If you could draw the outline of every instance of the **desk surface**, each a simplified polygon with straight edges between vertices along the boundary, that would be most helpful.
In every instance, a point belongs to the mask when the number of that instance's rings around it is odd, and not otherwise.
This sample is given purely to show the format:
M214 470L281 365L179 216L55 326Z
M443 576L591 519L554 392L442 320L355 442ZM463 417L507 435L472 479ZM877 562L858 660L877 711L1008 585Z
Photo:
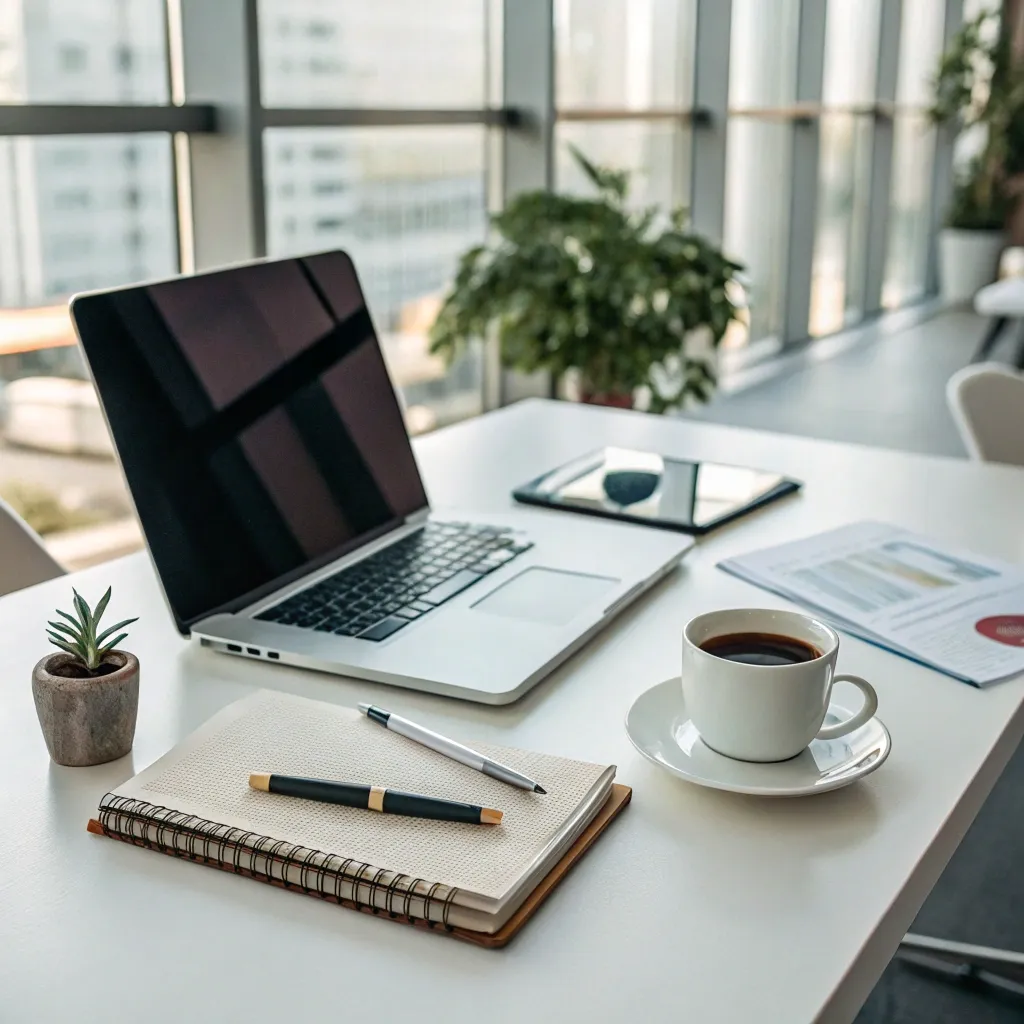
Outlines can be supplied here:
M804 491L704 539L673 575L519 703L496 709L216 655L175 635L147 558L139 554L78 574L74 580L88 595L114 584L113 616L139 614L130 643L142 662L140 713L133 755L108 765L73 770L50 765L35 719L29 684L31 664L44 652L43 621L69 594L68 580L53 581L0 600L0 950L0 1014L6 1022L129 1020L180 1021L183 1007L204 1020L254 1020L585 1021L666 1020L803 1022L852 1019L1022 736L1024 678L979 691L848 637L843 640L839 667L874 682L894 749L884 769L854 787L809 799L767 802L688 786L636 755L623 731L624 714L637 694L678 670L681 625L692 614L719 606L784 603L714 568L720 558L866 517L888 520L1002 558L1024 562L1024 471L562 404L531 401L418 440L417 449L434 507L504 508L511 487L585 450L610 442L772 468L806 481ZM635 787L632 805L506 950L485 951L87 835L85 825L102 794L145 766L220 708L256 687L270 687L343 704L374 700L451 734L619 764L619 779Z

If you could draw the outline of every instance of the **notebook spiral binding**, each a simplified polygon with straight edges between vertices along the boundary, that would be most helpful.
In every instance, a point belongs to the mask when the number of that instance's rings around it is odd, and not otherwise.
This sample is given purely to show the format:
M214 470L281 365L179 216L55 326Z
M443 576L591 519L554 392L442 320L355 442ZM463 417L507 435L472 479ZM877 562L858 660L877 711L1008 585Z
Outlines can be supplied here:
M99 805L99 821L107 835L125 842L251 877L257 880L378 915L386 914L393 919L406 919L410 924L454 931L448 922L450 908L458 889L384 869L374 869L371 865L263 836L133 798L107 793ZM430 918L432 910L441 917L439 922Z

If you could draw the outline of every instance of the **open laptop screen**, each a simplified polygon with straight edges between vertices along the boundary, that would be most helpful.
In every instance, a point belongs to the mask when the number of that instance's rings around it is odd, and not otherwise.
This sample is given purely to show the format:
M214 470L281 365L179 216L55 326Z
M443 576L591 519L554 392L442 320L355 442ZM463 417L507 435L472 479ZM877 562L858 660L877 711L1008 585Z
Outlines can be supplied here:
M398 404L350 258L340 251L254 265L75 298L71 308L151 551L178 625L181 630L214 611L236 609L320 566L428 504Z

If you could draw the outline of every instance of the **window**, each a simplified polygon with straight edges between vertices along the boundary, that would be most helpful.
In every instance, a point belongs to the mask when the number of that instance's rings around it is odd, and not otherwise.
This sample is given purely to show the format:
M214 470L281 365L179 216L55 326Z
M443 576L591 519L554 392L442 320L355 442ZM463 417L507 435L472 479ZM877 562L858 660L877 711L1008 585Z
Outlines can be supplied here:
M128 74L133 70L134 64L134 54L130 47L124 44L119 44L115 49L115 66L118 71L123 74Z
M312 74L317 75L324 75L337 74L343 70L343 65L341 61L336 58L326 57L312 57L309 62L309 69Z
M63 44L59 50L59 67L61 71L74 73L84 71L87 65L87 51L83 46L75 44Z
M59 137L0 137L0 236L0 380L8 382L27 377L88 378L67 311L67 297L75 292L170 275L178 269L170 139L165 135L142 134ZM77 409L75 443L97 453L80 455L54 451L44 429L31 437L32 447L8 445L4 424L0 422L0 494L46 533L43 537L72 568L92 564L141 546L141 538L119 469L108 451L88 448L105 436L98 408ZM147 183L136 210L123 205L126 150L138 155L131 172ZM102 522L110 525L102 530L86 529Z
M166 0L46 0L3 0L0 9L10 11L10 23L21 26L14 36L5 61L0 61L0 102L40 103L161 104L169 101L166 23ZM0 42L7 31L8 19L0 17Z
M121 284L137 279L125 240L134 228L145 233L144 277L167 277L177 269L176 234L170 138L159 134L139 134L129 137L113 135L26 138L0 136L0 209L14 212L12 218L0 225L0 244L18 253L17 261L0 260L0 337L9 310L54 303L66 299L68 279L87 276L91 287ZM123 155L127 141L139 154L132 174L140 184L126 187ZM0 377L20 376L18 357L3 366ZM74 343L73 333L51 337L62 344Z
M72 259L89 257L92 253L94 244L92 235L88 233L62 233L55 233L50 237L48 246L51 256L58 262L67 262Z
M58 144L51 148L48 153L49 162L52 167L83 167L88 166L90 151L78 146L66 146Z
M837 113L824 116L821 123L817 212L817 230L814 255L809 333L814 336L835 332L863 317L863 288L865 275L867 208L873 126L871 115Z
M92 199L92 194L89 190L82 188L76 188L57 191L53 194L53 204L55 209L64 211L86 209L90 207Z
M554 11L555 26L557 107L561 109L623 109L639 111L663 108L686 109L692 101L692 54L696 4L689 0L555 0Z
M726 250L745 264L747 310L744 323L732 325L724 343L730 348L741 348L754 339L777 338L782 334L786 294L791 162L793 138L791 125L772 116L770 110L789 107L796 98L796 67L799 0L781 0L768 6L761 0L734 0L731 30L725 190L724 239Z
M578 192L590 187L568 152L572 143L594 161L630 171L633 205L689 206L745 267L745 322L731 326L724 345L737 365L855 322L877 304L880 275L883 305L893 309L928 294L936 212L936 155L947 158L925 111L950 4L940 0L553 0L547 26L505 0L255 0L261 101L275 126L234 137L239 146L262 145L264 159L239 160L226 174L250 175L238 195L263 192L265 224L244 203L213 246L204 234L211 208L233 185L206 162L220 141L178 129L197 111L153 111L154 129L124 134L122 105L168 106L171 80L191 109L197 60L188 47L210 36L187 25L224 8L165 0L0 0L0 105L91 104L89 127L111 119L103 134L52 136L52 114L40 115L31 137L0 136L0 377L85 375L62 304L72 291L170 275L193 257L200 266L255 256L263 227L273 257L341 245L354 256L411 429L424 430L478 412L484 403L484 358L475 349L451 367L429 354L428 332L462 253L488 236L488 209L500 209L504 193L553 179L555 187ZM505 162L500 108L503 72L511 83L535 82L544 122L554 121L552 152L543 133ZM881 65L888 69L882 15L899 9L902 17L895 110L875 104ZM237 36L213 47L218 72L254 76ZM98 506L128 516L114 465ZM171 67L168 24L185 51ZM487 394L497 395L496 361L488 358ZM999 0L963 0L967 17ZM869 237L888 207L887 240ZM553 46L553 84L538 58ZM882 268L866 266L869 251L886 253ZM880 166L892 145L891 181ZM231 118L214 118L215 132L230 129ZM245 102L241 77L231 102ZM794 181L810 194L791 195Z
M555 178L558 189L586 192L591 186L570 153L573 145L593 162L630 171L630 201L636 208L656 204L669 208L689 204L690 130L687 117L692 98L693 45L696 5L692 0L606 0L598 5L585 0L554 0L556 106L559 118L556 128Z
M923 295L927 285L927 270L932 222L932 174L936 151L936 130L924 113L931 99L930 82L942 48L943 25L941 8L925 0L903 0L893 154L891 176L888 251L882 297L883 306L893 308Z
M559 188L580 192L589 188L589 183L571 155L570 145L575 146L593 162L631 171L630 202L637 207L659 204L666 207L685 206L689 202L690 133L681 128L661 121L636 121L607 122L560 122L557 129L556 178Z
M809 333L814 336L833 332L863 316L866 248L865 237L873 124L880 13L880 0L828 0L822 101L827 111L821 118L817 220L813 265Z
M339 217L321 217L316 219L315 224L315 228L318 233L329 233L341 230L345 225L344 219Z
M403 393L412 429L425 429L481 411L482 360L476 351L450 369L429 353L427 334L461 253L484 238L486 230L486 129L476 125L335 129L272 129L263 134L269 185L267 215L270 253L275 256L311 251L328 242L345 248L354 257L394 380ZM277 152L287 145L311 162L319 149L345 155L337 164L337 181L348 213L329 212L302 196L285 197L276 186ZM290 230L299 210L312 209L315 217ZM298 158L289 173L305 173L313 164Z
M486 101L487 48L488 19L496 5L487 0L379 0L372 2L325 0L315 5L296 5L293 0L258 0L262 96L267 106L430 107L440 108L483 107ZM309 75L282 73L281 62L286 47L293 53L288 31L281 31L281 15L288 11L296 32L313 41L318 51L309 59Z

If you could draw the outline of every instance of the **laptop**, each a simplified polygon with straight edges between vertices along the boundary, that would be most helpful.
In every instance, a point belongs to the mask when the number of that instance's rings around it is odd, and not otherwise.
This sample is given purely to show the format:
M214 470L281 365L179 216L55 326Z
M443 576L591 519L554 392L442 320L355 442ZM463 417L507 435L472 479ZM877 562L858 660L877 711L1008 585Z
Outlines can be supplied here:
M508 703L522 695L677 564L693 540L663 531L608 522L580 523L575 517L509 506L498 512L432 510L353 263L345 252L332 251L300 258L255 262L204 274L75 296L71 311L167 602L180 632L226 654L320 670L492 704Z

